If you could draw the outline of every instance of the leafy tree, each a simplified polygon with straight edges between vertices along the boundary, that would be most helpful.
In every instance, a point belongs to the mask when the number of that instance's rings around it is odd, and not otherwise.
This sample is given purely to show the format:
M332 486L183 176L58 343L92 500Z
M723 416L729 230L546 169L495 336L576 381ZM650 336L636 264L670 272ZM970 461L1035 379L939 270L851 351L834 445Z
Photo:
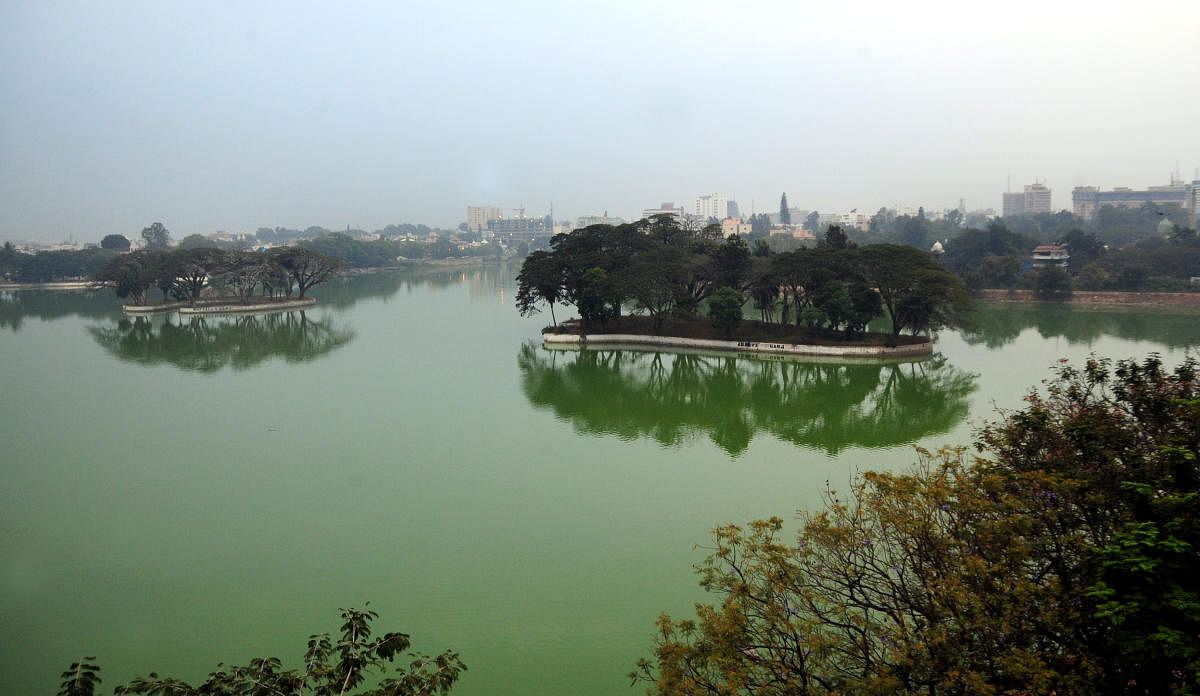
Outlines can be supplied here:
M779 215L781 225L791 225L791 220L790 209L787 201L786 192L781 195Z
M619 305L619 301L615 300L619 295L607 272L603 268L593 267L583 273L576 303L580 313L581 322L585 328L603 324L617 316L613 308L614 304Z
M732 337L733 332L742 319L742 307L745 301L744 297L739 291L727 286L723 286L715 291L709 299L708 313L713 327L722 331L726 338Z
M153 283L152 252L141 250L128 254L115 257L91 275L92 282L114 286L117 298L130 298L133 304L141 305L146 303L146 293Z
M1047 266L1038 270L1035 277L1035 287L1034 294L1036 298L1044 300L1061 300L1069 298L1072 293L1072 286L1071 279L1067 272L1058 266Z
M168 248L169 244L170 236L169 232L161 222L154 222L150 226L143 229L141 234L144 241L145 248L152 250L164 250Z
M1110 277L1109 273L1098 263L1091 263L1080 269L1077 278L1077 282L1080 288L1091 291L1096 291L1103 290L1106 286Z
M411 646L410 636L396 632L374 637L370 623L378 616L373 610L341 609L343 622L337 642L333 642L329 634L315 634L309 637L302 670L284 670L278 658L255 658L244 666L220 666L198 685L191 685L181 680L151 673L148 677L140 677L115 689L115 695L138 694L150 696L256 696L310 693L327 696L342 696L353 692L363 696L429 696L448 693L466 667L457 653L449 651L433 656L410 652L408 669L397 669L394 676L387 676L372 687L359 690L374 672L388 674L390 665ZM74 664L64 673L58 696L93 696L99 681L99 667L89 657Z
M108 234L100 241L100 248L105 249L119 251L128 251L131 246L130 240L124 236L119 234Z
M853 304L845 283L838 279L833 279L820 286L814 295L812 304L825 318L830 329L835 330L844 323L848 322L853 316Z
M653 661L642 660L632 677L650 682L650 692L660 694L1170 694L1195 694L1200 687L1200 514L1200 392L1196 359L1189 357L1171 373L1153 355L1142 362L1093 359L1080 368L1062 364L1043 394L1030 393L1025 408L982 430L977 446L983 456L969 460L962 449L923 455L910 473L866 473L855 480L849 500L830 489L821 510L803 514L795 541L787 541L780 518L715 529L712 553L698 569L702 586L720 599L716 605L698 604L696 619L658 618Z
M846 234L839 225L830 225L827 229L820 244L825 247L832 249L845 249L852 246Z
M181 249L210 248L215 248L215 244L203 235L197 233L193 233L182 238L177 246Z
M304 298L306 291L316 285L326 282L332 275L344 266L342 262L320 253L301 247L282 247L270 251L272 260L282 268L295 286L299 298Z
M1027 237L1011 232L1003 223L993 222L985 230L975 229L968 229L952 239L945 245L943 262L949 270L965 277L977 270L987 257L1013 257L1017 259L1018 269L1022 259L1027 259L1031 251L1037 244L1035 238ZM979 287L992 287L989 283ZM989 278L985 283L995 282Z
M173 276L172 293L177 299L193 302L197 301L224 260L224 253L214 248L193 248L189 249L179 249L169 254L170 272Z
M940 266L930 253L908 246L880 244L863 247L858 250L864 274L877 290L892 321L892 335L899 335L905 327L915 333L943 324L951 325L961 322L969 309L970 299L961 280Z
M756 261L749 290L755 308L759 310L761 321L768 323L771 319L771 314L777 304L780 293L781 282L774 272L768 260L764 258L755 256Z
M819 212L814 210L808 214L803 225L803 228L812 232L815 234L819 229L820 217Z
M883 307L882 300L878 292L865 281L860 279L850 285L848 291L851 304L851 312L847 321L847 333L864 333L868 323L883 313Z
M751 265L751 254L748 244L739 236L735 234L724 240L722 244L713 249L710 254L713 261L714 282L721 286L728 286L739 290L746 285Z
M666 317L677 308L680 296L680 288L687 269L687 253L678 247L660 247L638 255L620 281L625 287L623 293L632 299L637 310L644 311L651 317L655 333L660 335Z
M529 316L539 311L537 305L543 301L549 306L552 316L552 322L557 326L554 310L554 304L561 299L562 290L563 270L555 257L549 251L539 250L531 253L525 258L517 278L518 287L516 295L516 302L520 316Z

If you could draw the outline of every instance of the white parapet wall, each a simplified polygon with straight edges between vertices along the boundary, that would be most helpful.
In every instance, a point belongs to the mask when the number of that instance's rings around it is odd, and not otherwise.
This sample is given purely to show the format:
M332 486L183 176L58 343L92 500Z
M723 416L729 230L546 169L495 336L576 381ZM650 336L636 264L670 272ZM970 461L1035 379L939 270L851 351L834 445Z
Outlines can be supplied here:
M264 313L306 308L316 304L315 298L299 298L268 302L243 303L226 301L216 302L201 300L194 305L190 302L185 301L146 305L122 305L123 312L130 314L150 314L177 311L182 315Z
M916 344L891 347L881 346L830 346L750 341L731 341L623 334L543 334L544 343L554 345L610 345L647 346L745 353L759 353L785 355L863 358L888 358L932 355L932 343L928 341Z
M211 304L183 307L178 310L181 315L204 314L223 314L272 312L303 308L312 306L316 304L315 298L305 298L288 300L281 302L277 302L253 304L229 303L223 304Z

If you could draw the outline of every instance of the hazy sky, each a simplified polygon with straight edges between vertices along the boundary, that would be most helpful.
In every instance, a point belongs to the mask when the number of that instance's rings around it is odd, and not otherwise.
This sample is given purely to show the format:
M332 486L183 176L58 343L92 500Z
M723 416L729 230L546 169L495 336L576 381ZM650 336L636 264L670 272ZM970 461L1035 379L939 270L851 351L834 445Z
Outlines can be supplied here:
M1175 165L1190 180L1200 161L1200 0L1171 1L837 2L653 2L294 2L73 2L0 0L0 239L93 240L114 232L132 235L161 220L175 236L271 226L375 229L396 221L452 226L465 219L466 205L494 205L565 217L607 211L627 218L663 200L690 206L695 195L717 191L736 197L743 210L777 210L781 191L794 206L831 212L873 211L884 205L998 207L1009 174L1015 189L1038 178L1052 187L1055 208L1069 208L1072 185L1143 186L1166 183Z

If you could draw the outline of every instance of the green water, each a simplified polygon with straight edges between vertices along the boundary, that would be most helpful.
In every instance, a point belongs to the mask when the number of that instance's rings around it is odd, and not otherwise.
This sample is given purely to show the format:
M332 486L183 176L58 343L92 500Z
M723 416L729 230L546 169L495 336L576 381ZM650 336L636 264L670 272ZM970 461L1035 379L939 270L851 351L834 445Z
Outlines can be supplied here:
M1020 398L1058 358L1159 353L1170 363L1200 341L1196 316L1010 307L984 309L972 334L943 333L934 360L880 365L794 362L622 351L550 352L536 340L544 318L521 319L514 310L512 273L492 268L358 276L318 289L315 310L275 316L124 319L112 296L64 292L0 293L0 694L53 693L59 672L80 655L97 656L105 689L151 670L196 680L216 665L271 654L295 667L309 633L337 630L337 608L371 602L382 629L410 632L419 651L458 650L469 667L455 694L632 694L624 675L649 646L659 612L686 613L700 594L691 570L713 525L793 512L817 504L825 484L843 487L856 470L901 466L913 460L912 446L969 443L972 427Z

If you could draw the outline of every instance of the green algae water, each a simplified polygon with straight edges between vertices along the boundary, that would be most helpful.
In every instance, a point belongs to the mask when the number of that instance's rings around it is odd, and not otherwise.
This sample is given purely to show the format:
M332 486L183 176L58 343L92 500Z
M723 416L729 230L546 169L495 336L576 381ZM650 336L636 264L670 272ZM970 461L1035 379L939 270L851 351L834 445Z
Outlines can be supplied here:
M702 595L692 572L712 527L816 506L827 485L843 489L856 471L903 467L915 459L913 448L970 443L972 430L1000 408L1014 408L1057 360L1160 353L1169 365L1200 342L1200 321L1189 315L1078 311L1057 307L984 307L972 332L942 332L932 360L888 363L803 362L621 350L551 351L537 340L547 317L519 318L513 306L513 273L498 267L357 275L317 289L318 306L310 311L246 317L123 317L112 294L39 291L0 295L0 694L54 693L61 670L78 657L94 654L102 668L103 692L150 670L197 681L215 666L272 654L295 668L310 634L338 629L338 607L369 605L381 615L376 628L411 633L416 651L458 650L469 667L455 694L630 694L626 673L649 650L655 617L662 611L685 615Z

